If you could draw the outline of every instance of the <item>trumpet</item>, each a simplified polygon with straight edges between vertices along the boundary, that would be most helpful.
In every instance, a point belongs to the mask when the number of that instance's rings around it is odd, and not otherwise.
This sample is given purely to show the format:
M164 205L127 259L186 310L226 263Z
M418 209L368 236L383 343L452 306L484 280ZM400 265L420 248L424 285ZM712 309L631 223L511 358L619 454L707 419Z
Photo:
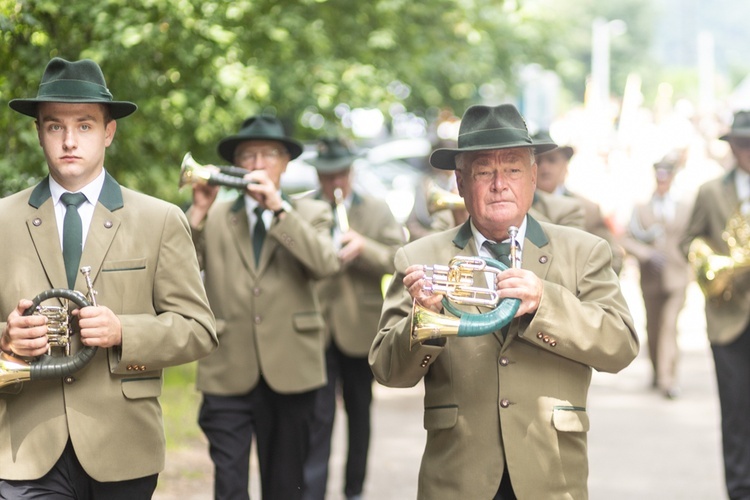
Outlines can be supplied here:
M350 228L342 189L340 188L335 188L334 191L335 207L336 219L336 223L341 234L348 232L349 228Z
M70 356L70 344L73 331L72 321L68 309L68 303L72 303L80 308L96 305L96 292L93 288L90 276L91 267L81 267L81 273L84 274L88 290L88 297L76 290L60 289L51 289L41 293L32 300L33 305L24 311L24 317L34 314L45 315L48 319L48 353L30 362L4 352L0 353L0 388L20 382L59 378L67 376L80 370L92 360L97 350L96 346L83 346L74 356ZM63 299L63 306L41 306L43 302L54 298ZM65 356L52 356L52 348L62 348Z
M512 298L501 299L496 291L487 288L474 286L474 276L476 272L490 272L496 275L509 267L497 260L483 257L475 257L455 256L448 265L425 266L426 279L429 283L424 289L444 295L442 306L451 316L434 312L422 306L415 301L412 308L411 335L411 345L427 340L450 336L467 337L480 336L499 330L511 322L520 306L520 299ZM517 268L521 265L516 253L518 229L512 226L509 230L511 254L511 267ZM486 313L466 313L457 308L456 305L470 305L494 308Z
M179 187L181 188L186 185L205 184L215 186L223 186L238 189L243 189L250 184L257 184L257 182L244 179L248 171L239 167L225 166L218 167L218 172L212 169L200 164L194 160L190 152L187 152L183 158L180 169L180 174Z
M441 188L434 182L430 180L426 195L427 203L427 209L429 214L433 214L441 210L449 209L449 210L465 208L465 203L463 197L446 189Z

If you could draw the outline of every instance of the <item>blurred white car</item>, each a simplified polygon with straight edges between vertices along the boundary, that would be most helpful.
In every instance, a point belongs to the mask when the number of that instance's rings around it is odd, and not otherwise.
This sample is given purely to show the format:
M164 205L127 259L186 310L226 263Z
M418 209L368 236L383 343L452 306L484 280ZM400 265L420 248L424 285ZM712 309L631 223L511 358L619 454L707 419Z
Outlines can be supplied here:
M374 147L353 163L353 185L358 192L386 201L397 221L403 224L410 214L414 204L416 187L422 176L422 171L408 160L424 160L431 152L431 144L425 139L405 139L393 141ZM305 151L300 157L290 162L281 178L281 186L283 191L289 194L295 194L319 188L317 173L314 166L305 161L316 156L314 151Z

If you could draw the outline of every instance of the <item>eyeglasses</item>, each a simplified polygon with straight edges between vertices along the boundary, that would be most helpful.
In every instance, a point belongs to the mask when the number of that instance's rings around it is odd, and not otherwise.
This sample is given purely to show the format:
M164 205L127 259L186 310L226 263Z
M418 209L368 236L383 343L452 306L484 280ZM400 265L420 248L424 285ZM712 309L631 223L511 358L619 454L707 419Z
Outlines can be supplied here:
M258 157L260 157L267 161L277 161L284 153L283 151L273 148L274 149L250 150L246 150L237 155L236 160L238 164L251 163L251 164L256 162Z

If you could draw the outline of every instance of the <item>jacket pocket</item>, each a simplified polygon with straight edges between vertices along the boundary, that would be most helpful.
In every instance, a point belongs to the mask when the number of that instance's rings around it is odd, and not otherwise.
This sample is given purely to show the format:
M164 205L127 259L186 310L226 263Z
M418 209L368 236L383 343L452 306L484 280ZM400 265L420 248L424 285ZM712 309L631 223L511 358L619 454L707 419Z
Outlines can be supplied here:
M553 409L553 425L556 430L563 432L588 432L590 425L588 416L585 408L572 406L555 406Z
M154 398L161 396L162 386L162 381L160 376L152 376L154 377L136 378L126 378L122 379L121 384L123 395L129 399Z
M145 258L140 258L138 259L133 259L117 261L105 261L102 266L102 272L118 272L140 270L146 269L147 259Z
M457 421L458 409L458 405L448 405L444 406L438 406L425 408L424 415L424 420L423 424L425 429L429 431L434 430L448 429L454 427Z
M325 325L322 315L317 312L306 312L304 313L293 314L292 321L295 331L302 333L322 331Z

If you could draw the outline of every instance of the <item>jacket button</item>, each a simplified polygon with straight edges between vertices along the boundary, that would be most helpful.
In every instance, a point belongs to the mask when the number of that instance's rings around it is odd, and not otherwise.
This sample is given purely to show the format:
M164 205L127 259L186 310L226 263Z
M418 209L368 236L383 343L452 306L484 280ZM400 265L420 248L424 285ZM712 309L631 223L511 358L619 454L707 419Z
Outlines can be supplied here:
M140 368L141 371L146 371L146 367L145 365L141 365Z
M133 366L132 365L128 365L127 368L128 371L132 371L133 370Z
M503 408L508 408L510 404L510 401L507 399L502 399L500 402L500 406Z
M509 362L508 358L504 357L501 357L499 361L499 364L502 366L506 366L510 363Z
M254 323L256 324L260 324L262 321L262 317L260 315L256 315L254 318Z
M543 342L548 343L550 342L550 337L548 336L544 336L543 338Z
M545 335L541 332L538 332L537 335L536 335L538 339L542 339L544 336Z
M42 224L42 220L39 218L35 218L34 220L33 218L32 224L37 227L41 225Z
M254 289L253 287L253 295L257 297L258 296L261 294L261 289L259 287L255 287Z
M104 225L105 228L109 229L113 227L113 222L109 220L106 220L103 225Z
M555 347L557 344L557 342L555 341L551 341L550 344L551 347Z
M72 384L76 381L75 377L69 376L68 376L64 378L64 382L67 384Z

